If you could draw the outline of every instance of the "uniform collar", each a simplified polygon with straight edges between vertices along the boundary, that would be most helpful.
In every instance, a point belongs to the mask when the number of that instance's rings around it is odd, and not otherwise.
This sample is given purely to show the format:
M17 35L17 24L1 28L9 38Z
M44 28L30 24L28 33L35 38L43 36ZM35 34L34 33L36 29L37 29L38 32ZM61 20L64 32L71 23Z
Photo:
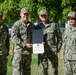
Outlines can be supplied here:
M70 26L70 30L72 31L76 31L76 27Z
M30 24L29 20L27 23L24 23L20 18L20 20L23 25L24 26L28 27Z
M45 25L41 22L39 23L39 27L43 28L46 27L50 26L51 25L49 24L53 22L48 20L46 24Z

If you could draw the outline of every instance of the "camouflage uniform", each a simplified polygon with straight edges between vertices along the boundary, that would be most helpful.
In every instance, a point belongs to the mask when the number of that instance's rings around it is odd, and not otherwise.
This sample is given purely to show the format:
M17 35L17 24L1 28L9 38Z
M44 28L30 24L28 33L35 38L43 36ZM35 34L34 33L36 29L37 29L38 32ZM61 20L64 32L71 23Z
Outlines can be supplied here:
M7 56L9 53L9 34L7 26L5 24L1 23L0 26L0 75L6 75L7 73Z
M42 22L41 22L35 27L38 29L43 29L44 33L44 45L45 53L43 54L39 54L38 57L38 64L40 65L41 71L41 75L48 75L48 58L50 60L51 64L51 68L50 72L51 70L51 75L58 75L58 58L57 54L58 50L61 46L62 39L61 34L59 28L56 24L49 21L48 21L46 25L44 26Z
M64 57L64 73L65 73L64 75L76 75L76 27L74 27L74 28L72 26L70 26L65 30L64 39L63 39L62 52ZM72 28L73 28L73 29Z
M20 20L18 20L13 26L12 28L11 37L14 44L14 51L13 55L14 53L13 58L12 64L13 68L13 74L11 75L22 75L20 74L25 75L30 75L31 66L30 68L31 63L31 59L32 55L31 57L32 53L31 54L32 50L25 47L26 44L28 43L32 43L32 29L34 29L34 25L30 22L29 22L26 24L25 24Z

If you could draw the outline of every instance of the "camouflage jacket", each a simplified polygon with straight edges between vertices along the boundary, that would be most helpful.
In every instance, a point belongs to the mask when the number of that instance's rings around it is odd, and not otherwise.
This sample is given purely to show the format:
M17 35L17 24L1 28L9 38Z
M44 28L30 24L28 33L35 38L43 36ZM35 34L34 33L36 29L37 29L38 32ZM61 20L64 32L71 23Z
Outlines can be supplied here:
M69 26L66 30L65 28L65 31L63 40L63 44L61 50L62 48L62 54L63 52L64 59L71 60L76 60L76 27Z
M3 23L1 23L0 26L0 55L8 55L9 53L9 45L10 47L9 42L9 34L7 26Z
M61 48L62 42L62 36L60 31L59 26L52 22L48 21L46 25L44 26L42 22L39 23L36 27L36 29L43 29L44 35L44 45L45 51L48 50L50 50L54 52L59 52L57 51Z
M19 21L15 22L12 28L11 35L12 40L15 46L15 47L19 49L19 48L23 48L22 49L26 47L24 46L28 43L32 43L32 31L34 28L34 27L33 23L29 22L26 24L24 24L21 20L17 20Z

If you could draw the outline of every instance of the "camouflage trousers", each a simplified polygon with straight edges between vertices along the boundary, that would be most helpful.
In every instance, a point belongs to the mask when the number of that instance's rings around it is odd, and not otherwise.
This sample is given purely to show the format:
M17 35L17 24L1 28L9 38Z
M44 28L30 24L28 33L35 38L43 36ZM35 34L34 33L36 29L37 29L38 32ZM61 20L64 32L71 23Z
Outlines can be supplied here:
M50 62L50 66L51 70L50 68L51 74L49 75L58 75L58 57L56 53L52 52L47 52L49 53L39 54L38 57L38 63L40 67L41 71L41 75L48 75L48 58Z
M76 60L65 60L64 63L64 75L76 75Z
M7 57L4 55L0 55L0 75L7 75Z
M12 75L30 75L31 73L31 66L30 68L31 64L32 56L31 54L25 55L27 54L14 54L13 61L12 62L13 70Z

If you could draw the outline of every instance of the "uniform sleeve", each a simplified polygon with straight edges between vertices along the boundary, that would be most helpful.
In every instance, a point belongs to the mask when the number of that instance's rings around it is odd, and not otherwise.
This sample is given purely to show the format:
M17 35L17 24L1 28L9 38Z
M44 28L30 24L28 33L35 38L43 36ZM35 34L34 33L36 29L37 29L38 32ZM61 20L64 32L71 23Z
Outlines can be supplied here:
M58 53L60 51L62 44L62 35L60 30L59 25L56 25L56 33L57 41Z
M6 43L7 53L9 54L10 45L9 36L9 32L7 26L6 28L7 32L7 36Z
M65 42L66 36L66 30L64 33L62 46L61 49L61 56L65 56L66 44L66 40Z
M11 32L11 36L13 43L20 46L20 47L24 47L26 42L25 41L23 42L20 38L19 31L19 27L18 23L15 23L12 28Z
M61 49L61 56L64 56L65 54L65 46L66 46L63 38L63 43Z

